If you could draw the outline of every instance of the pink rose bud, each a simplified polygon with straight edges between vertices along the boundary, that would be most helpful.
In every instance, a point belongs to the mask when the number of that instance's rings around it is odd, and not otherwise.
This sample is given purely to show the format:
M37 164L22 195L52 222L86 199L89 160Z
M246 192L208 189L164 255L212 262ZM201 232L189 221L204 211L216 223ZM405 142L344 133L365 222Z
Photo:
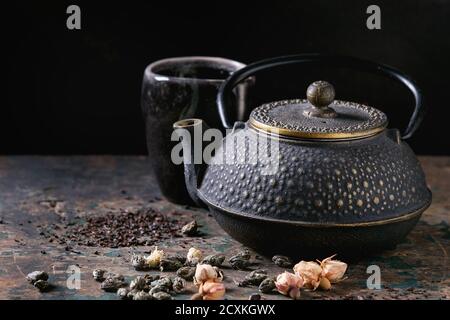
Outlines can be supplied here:
M302 261L295 265L293 269L296 275L300 276L303 280L303 284L306 288L314 290L319 286L322 272L322 267L317 263L312 261L308 262L306 261Z
M202 295L204 300L218 300L222 299L225 293L225 286L220 282L216 282L212 280L207 280L207 281L203 283L200 287L199 293Z
M329 283L334 283L338 282L342 280L347 269L347 264L338 260L332 260L332 259L335 255L321 261L322 272L322 276L326 278L331 282Z
M285 272L279 275L278 274L275 284L278 292L284 295L289 296L294 299L299 299L300 295L300 289L303 285L303 279L297 275L287 272Z

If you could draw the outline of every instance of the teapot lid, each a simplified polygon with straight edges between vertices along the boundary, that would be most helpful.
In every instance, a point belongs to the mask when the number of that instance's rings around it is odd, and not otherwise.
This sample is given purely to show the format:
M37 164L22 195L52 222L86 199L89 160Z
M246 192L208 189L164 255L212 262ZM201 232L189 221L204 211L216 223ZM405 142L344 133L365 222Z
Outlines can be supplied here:
M251 113L249 123L250 127L269 133L274 133L283 136L309 139L342 140L361 138L370 136L384 130L387 125L387 117L383 112L375 108L358 103L335 100L335 91L333 86L325 81L316 81L309 86L306 93L307 99L285 100L265 104L257 108Z

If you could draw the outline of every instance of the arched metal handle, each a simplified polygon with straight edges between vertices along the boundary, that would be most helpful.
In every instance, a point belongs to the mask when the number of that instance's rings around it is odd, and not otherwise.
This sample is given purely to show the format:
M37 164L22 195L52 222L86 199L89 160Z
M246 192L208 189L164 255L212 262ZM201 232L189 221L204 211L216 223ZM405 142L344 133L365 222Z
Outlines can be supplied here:
M291 64L318 64L333 67L342 67L372 73L379 74L391 79L396 80L406 86L415 98L415 107L406 129L401 139L409 139L417 129L422 121L424 113L423 101L423 97L420 90L412 79L394 68L385 65L362 59L346 56L315 54L302 54L300 55L293 55L267 59L250 64L245 67L234 72L220 87L217 98L217 105L220 118L225 128L232 128L233 124L227 119L226 106L230 104L230 99L233 88L238 84L249 77L260 71L280 66Z

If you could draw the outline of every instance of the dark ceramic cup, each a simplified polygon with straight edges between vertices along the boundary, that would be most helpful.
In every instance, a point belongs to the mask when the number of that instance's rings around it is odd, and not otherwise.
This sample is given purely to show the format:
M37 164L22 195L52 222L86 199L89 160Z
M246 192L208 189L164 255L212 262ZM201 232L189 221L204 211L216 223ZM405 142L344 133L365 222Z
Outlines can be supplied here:
M161 60L149 65L145 71L143 81L141 102L146 128L146 136L149 159L152 169L161 190L162 195L170 201L179 204L193 204L185 186L183 164L177 165L172 162L171 157L172 148L178 143L170 141L173 130L172 123L187 118L203 118L210 127L224 130L221 124L216 105L216 98L219 87L230 74L246 65L229 59L210 57L181 57ZM247 115L246 102L249 86L253 83L253 78L234 90L235 106L233 113L229 115L236 120L244 120Z

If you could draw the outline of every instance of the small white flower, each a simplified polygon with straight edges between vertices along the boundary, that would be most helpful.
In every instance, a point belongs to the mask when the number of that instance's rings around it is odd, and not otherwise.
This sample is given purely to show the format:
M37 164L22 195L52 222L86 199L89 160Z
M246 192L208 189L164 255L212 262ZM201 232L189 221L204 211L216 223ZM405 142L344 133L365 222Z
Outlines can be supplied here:
M147 265L151 268L158 268L161 260L164 256L164 251L162 250L158 250L158 247L154 247L156 248L152 251L150 255L145 258Z
M190 248L187 254L187 262L188 264L193 266L198 264L202 259L203 257L202 252L198 249L191 247L193 248Z

